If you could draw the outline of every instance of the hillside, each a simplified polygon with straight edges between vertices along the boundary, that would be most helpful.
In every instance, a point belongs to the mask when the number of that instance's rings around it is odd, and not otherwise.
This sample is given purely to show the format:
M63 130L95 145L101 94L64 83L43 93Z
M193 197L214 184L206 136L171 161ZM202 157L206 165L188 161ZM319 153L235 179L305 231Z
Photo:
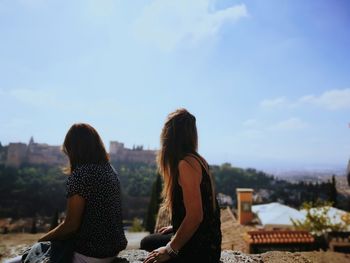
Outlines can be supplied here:
M66 176L58 166L31 165L14 168L0 166L0 217L32 217L36 215L45 216L51 216L57 211L63 211L65 208L65 184ZM267 202L278 201L298 208L305 201L311 201L319 198L327 200L331 199L331 192L332 184L326 182L314 184L307 184L302 182L295 184L282 180L276 178L263 172L252 169L244 169L233 167L229 164L224 164L219 166L215 165L211 167L212 173L215 178L216 190L232 197L235 205L236 193L236 188L241 187L246 187L253 188L258 202ZM156 177L156 166L149 164L121 162L114 162L113 164L119 174L122 187L124 210L124 219L131 219L138 217L142 218L145 216L147 207L149 200L152 184ZM338 193L338 207L348 210L346 197Z

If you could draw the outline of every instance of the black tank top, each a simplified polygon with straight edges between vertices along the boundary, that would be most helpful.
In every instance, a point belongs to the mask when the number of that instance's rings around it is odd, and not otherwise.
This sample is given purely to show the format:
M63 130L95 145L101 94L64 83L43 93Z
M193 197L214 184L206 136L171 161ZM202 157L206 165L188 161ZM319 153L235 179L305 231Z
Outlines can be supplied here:
M222 240L220 225L220 210L216 197L214 201L216 205L215 210L213 206L212 187L210 176L207 172L198 154L191 154L189 155L197 159L201 165L202 171L202 178L200 186L203 212L203 219L199 227L191 238L179 252L179 256L176 260L176 262L207 262L209 263L220 262L221 246L221 238ZM174 187L172 209L172 223L174 232L176 232L180 226L185 216L186 212L183 200L183 196L182 189L178 182L178 172Z

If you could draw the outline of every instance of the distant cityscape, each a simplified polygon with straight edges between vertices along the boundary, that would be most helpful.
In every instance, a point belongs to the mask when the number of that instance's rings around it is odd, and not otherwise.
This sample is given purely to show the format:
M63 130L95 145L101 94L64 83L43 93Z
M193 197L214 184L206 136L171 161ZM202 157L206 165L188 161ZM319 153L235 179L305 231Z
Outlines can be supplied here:
M61 150L61 146L49 145L45 143L39 143L35 142L33 137L31 137L28 144L19 142L15 143L10 143L7 145L0 145L0 164L7 166L18 167L23 164L40 165L44 164L49 165L64 165L67 163L67 159ZM155 164L156 150L147 150L143 149L143 146L136 146L131 149L125 147L123 143L116 141L110 141L109 152L111 161L140 162L140 163Z

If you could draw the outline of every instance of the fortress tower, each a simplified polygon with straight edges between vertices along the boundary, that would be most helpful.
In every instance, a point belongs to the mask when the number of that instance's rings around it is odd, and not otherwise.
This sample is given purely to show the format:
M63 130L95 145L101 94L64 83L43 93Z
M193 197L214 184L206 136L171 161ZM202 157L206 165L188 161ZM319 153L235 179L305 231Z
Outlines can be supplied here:
M8 149L6 163L7 166L13 166L17 167L21 165L22 163L26 161L27 151L27 145L23 143L11 143L8 145Z
M67 163L67 159L61 151L59 146L52 146L47 144L37 143L34 141L33 137L31 137L28 145L21 143L10 143L7 148L7 155L5 163L6 166L12 166L17 167L25 163L29 164L42 165L63 165Z
M133 162L145 163L150 164L155 164L156 156L156 151L152 150L143 150L142 146L135 147L131 149L124 147L124 144L116 141L111 141L110 144L110 155L111 161Z
M124 149L124 144L117 141L112 141L111 140L110 145L109 151L110 155L117 155L118 153L122 153L125 148Z

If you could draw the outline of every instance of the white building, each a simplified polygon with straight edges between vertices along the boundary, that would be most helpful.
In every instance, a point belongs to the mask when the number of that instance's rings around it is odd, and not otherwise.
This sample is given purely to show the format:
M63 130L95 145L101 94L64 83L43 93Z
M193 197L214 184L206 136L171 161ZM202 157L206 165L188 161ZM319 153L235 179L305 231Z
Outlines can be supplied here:
M292 220L296 220L305 221L305 214L295 209L285 205L275 202L274 203L255 205L252 206L252 210L257 216L262 226L269 229L292 228L294 227Z

